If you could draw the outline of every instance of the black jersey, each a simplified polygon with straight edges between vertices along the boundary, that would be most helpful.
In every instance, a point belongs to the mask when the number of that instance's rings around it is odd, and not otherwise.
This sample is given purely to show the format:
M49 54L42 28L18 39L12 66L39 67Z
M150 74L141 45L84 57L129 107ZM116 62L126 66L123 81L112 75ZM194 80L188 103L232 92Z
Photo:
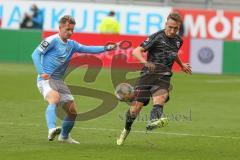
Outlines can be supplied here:
M173 38L171 38L167 37L164 30L160 30L160 31L153 34L146 39L140 46L144 48L148 53L147 54L147 61L155 64L157 68L158 69L166 71L171 71L172 67L172 66L180 48L182 47L183 41L180 36L177 35Z

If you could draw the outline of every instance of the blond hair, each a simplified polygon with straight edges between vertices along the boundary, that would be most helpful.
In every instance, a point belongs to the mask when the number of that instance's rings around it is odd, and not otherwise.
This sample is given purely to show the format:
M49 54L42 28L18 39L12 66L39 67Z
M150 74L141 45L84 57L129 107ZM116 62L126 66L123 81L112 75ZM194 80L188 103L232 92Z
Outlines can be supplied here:
M68 15L66 15L62 17L61 18L59 22L60 26L62 24L66 24L68 22L70 24L74 24L75 26L76 23L74 18Z

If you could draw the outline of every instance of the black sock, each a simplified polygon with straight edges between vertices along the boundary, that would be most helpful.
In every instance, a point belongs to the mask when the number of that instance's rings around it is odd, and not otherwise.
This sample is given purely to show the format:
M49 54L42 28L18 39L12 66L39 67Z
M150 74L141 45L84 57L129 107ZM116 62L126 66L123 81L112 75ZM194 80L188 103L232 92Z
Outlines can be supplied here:
M130 131L131 129L131 127L135 119L136 119L136 115L131 115L130 113L130 109L129 109L126 114L126 120L125 125L125 129Z
M150 120L156 119L160 119L163 113L163 106L158 104L156 105L154 105L151 111L150 116Z

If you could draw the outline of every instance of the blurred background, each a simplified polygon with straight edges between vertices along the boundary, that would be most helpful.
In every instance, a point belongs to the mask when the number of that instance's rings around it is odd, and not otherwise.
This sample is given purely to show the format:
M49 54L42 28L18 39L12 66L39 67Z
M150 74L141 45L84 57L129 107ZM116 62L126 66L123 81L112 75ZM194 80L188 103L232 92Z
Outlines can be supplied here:
M183 24L180 33L184 40L184 45L179 53L184 62L188 62L192 65L194 73L204 73L217 74L228 73L232 74L236 73L240 73L240 63L238 63L240 46L238 40L240 40L240 12L238 12L240 2L237 0L231 0L227 1L221 0L149 0L71 0L66 2L62 0L55 1L49 0L28 1L18 0L4 0L0 2L0 34L1 38L0 57L0 62L31 62L30 55L34 49L44 37L54 34L58 31L58 21L60 17L66 14L72 15L77 21L75 32L74 39L81 43L91 45L103 45L109 41L116 42L120 40L127 39L133 41L133 46L127 52L129 62L135 61L130 54L133 48L140 44L146 37L159 30L164 28L167 15L173 10L179 12L183 18ZM104 66L109 67L110 65L112 55L103 58ZM178 67L174 65L174 71L179 71Z
M32 1L24 0L0 0L0 129L0 159L14 160L51 159L66 160L66 158L73 160L112 159L110 160L140 159L207 160L215 160L224 159L239 160L240 136L240 109L239 105L240 89L240 80L239 76L240 70L240 42L240 0L234 0L55 0L36 0ZM102 106L104 111L111 106L112 111L87 121L77 121L72 134L75 139L81 142L79 146L60 144L56 141L47 142L47 130L44 117L46 104L36 86L37 73L32 63L31 54L44 38L58 32L58 20L66 14L73 16L76 20L75 33L71 38L83 44L90 45L104 45L110 42L117 42L123 40L128 40L132 42L132 46L126 50L120 49L95 56L102 61L104 67L94 80L93 76L98 72L92 69L92 81L87 81L86 74L90 73L87 67L80 67L75 70L65 79L67 84L82 87L80 95L74 95L79 113L85 113ZM190 63L194 74L190 76L180 72L178 66L174 65L173 69L175 73L172 78L173 89L170 93L171 100L164 107L165 115L171 120L168 126L146 134L145 129L152 106L152 102L143 109L130 134L124 146L116 146L116 139L124 125L126 111L130 106L113 98L116 84L139 76L135 58L131 56L132 50L141 43L150 35L164 28L167 16L172 11L179 12L183 18L183 24L178 34L183 37L184 43L179 53L182 60ZM90 62L94 64L99 61L92 57L81 54L76 64L81 64ZM102 92L107 93L106 102L114 101L114 103L103 106ZM118 68L127 68L126 72L118 72ZM119 53L125 55L115 59ZM93 95L87 94L89 89Z

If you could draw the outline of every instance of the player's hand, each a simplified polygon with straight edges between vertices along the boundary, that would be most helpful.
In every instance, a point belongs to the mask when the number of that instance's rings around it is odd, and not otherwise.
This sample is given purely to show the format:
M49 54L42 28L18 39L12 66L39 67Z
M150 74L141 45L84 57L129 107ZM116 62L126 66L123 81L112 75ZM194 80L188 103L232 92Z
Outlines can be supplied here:
M144 62L144 66L149 69L150 72L153 72L154 71L156 67L155 64L154 64L150 62L146 62L145 64Z
M183 72L187 73L188 74L192 74L191 65L190 67L189 63L185 63L181 66L183 67L181 68Z
M117 45L115 44L110 44L106 46L105 45L105 50L108 51L109 51L113 50L117 48Z
M41 73L41 77L45 80L48 80L50 77L48 74L44 73L42 75Z

